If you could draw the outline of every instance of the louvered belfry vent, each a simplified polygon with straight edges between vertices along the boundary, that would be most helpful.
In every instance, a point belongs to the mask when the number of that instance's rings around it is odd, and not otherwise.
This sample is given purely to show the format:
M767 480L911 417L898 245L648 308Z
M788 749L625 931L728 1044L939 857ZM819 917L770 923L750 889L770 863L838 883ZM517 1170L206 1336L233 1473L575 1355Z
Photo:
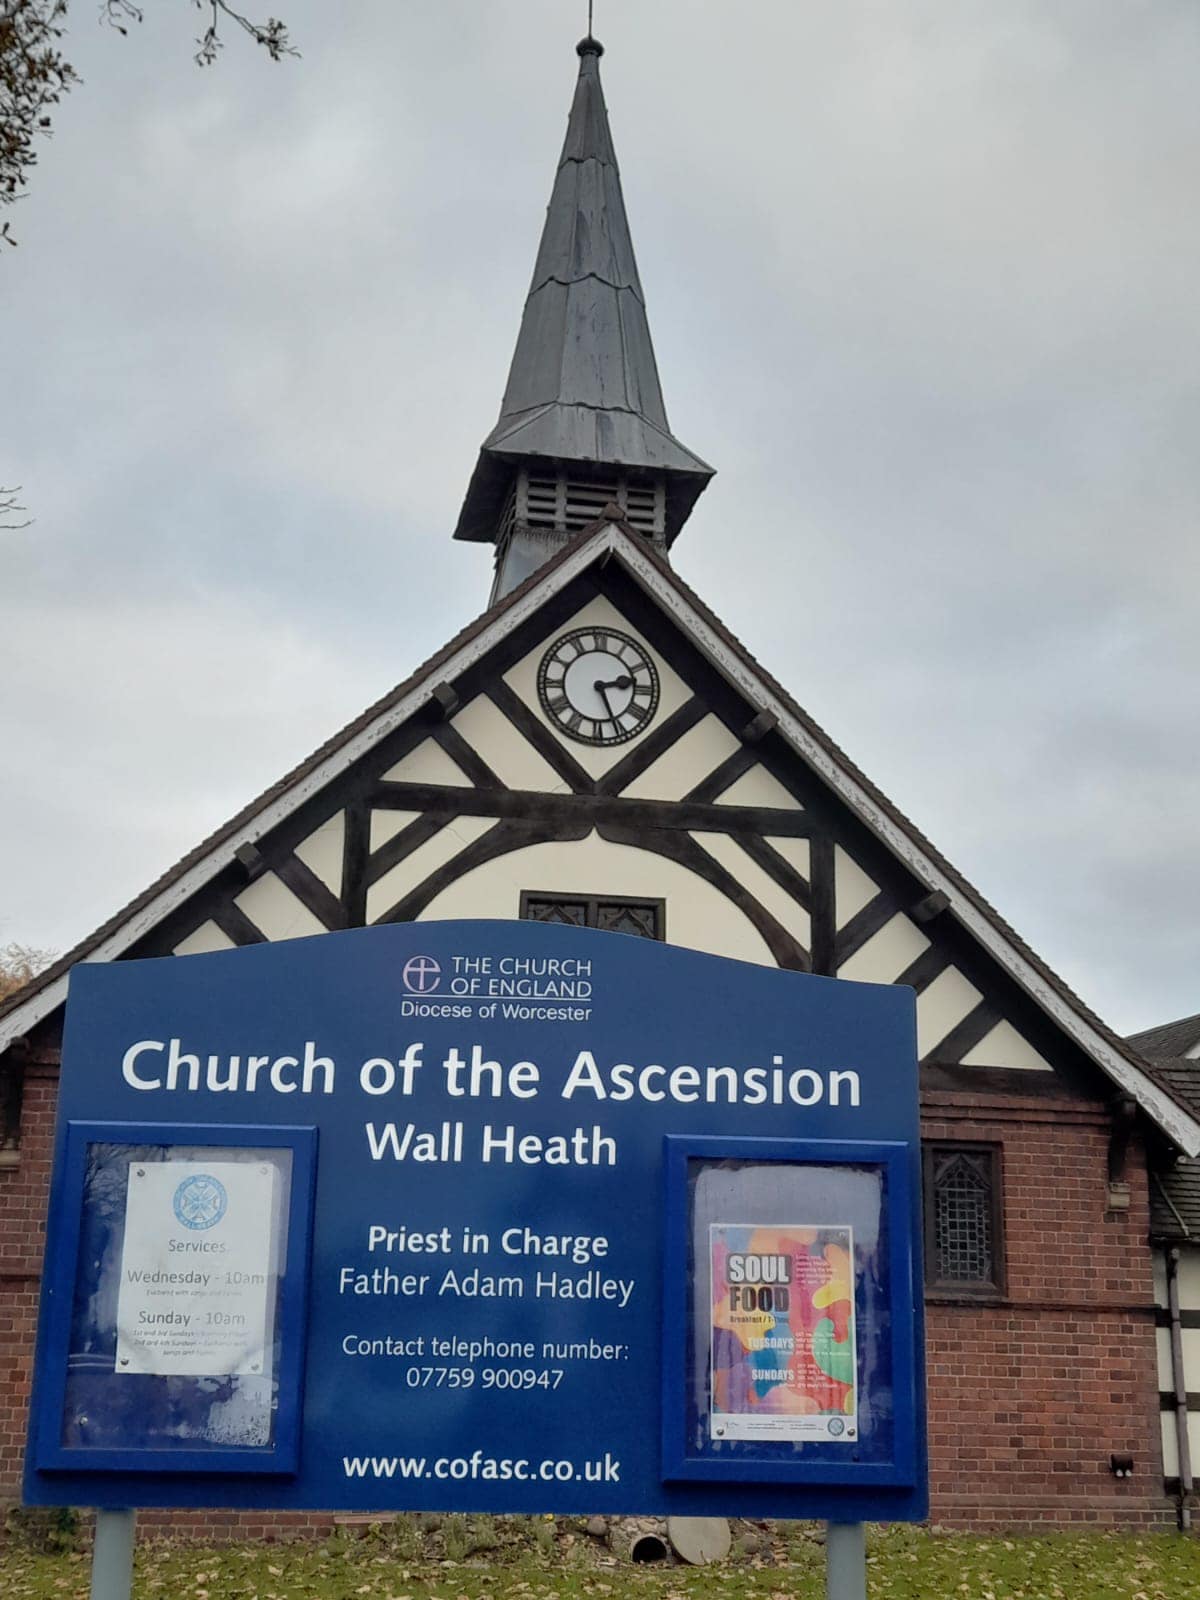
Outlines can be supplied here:
M666 548L666 486L664 474L634 477L611 470L585 477L580 469L553 471L552 467L518 468L505 501L496 536L497 579L493 591L493 601L521 581L568 539L598 519L610 504L618 505L631 525L661 550Z
M500 532L501 540L516 527L546 529L572 535L596 520L611 502L621 507L632 526L659 544L665 537L665 485L661 477L641 482L616 473L590 479L561 470L556 474L522 469L516 475L506 505Z

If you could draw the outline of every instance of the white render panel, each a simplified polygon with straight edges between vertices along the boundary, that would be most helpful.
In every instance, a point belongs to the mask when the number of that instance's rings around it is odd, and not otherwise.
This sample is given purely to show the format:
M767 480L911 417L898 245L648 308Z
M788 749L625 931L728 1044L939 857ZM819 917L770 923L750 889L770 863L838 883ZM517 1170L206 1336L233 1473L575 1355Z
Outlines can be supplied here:
M808 912L793 899L728 835L708 832L693 832L691 837L733 875L766 910L808 950L811 943L811 920Z
M1173 1410L1160 1412L1163 1448L1163 1474L1167 1479L1178 1476L1179 1464L1175 1414ZM1188 1436L1191 1459L1195 1474L1196 1463L1200 1461L1200 1412L1192 1411L1188 1417Z
M1165 1263L1161 1252L1156 1252L1153 1257L1153 1280L1155 1304L1164 1308L1167 1304L1166 1271Z
M995 1025L973 1049L963 1056L963 1065L979 1065L1037 1071L1053 1071L1051 1065L1005 1020Z
M505 674L505 681L594 779L600 777L640 743L652 729L691 698L691 691L616 607L605 596L597 596L551 633ZM617 629L636 639L655 664L660 682L660 700L655 716L643 732L626 743L614 746L596 747L566 738L542 710L537 689L538 667L547 647L565 633L587 626L605 626Z
M716 803L723 805L766 807L779 809L800 810L804 809L787 788L760 763L751 768L729 786L718 798Z
M703 879L681 865L649 851L603 840L594 831L581 841L560 841L526 846L474 870L440 893L421 914L421 919L480 918L516 919L522 890L564 894L600 892L665 900L667 943L768 966L776 965L767 945L746 915Z
M463 816L451 821L368 888L366 914L368 925L386 912L432 873L498 824L494 818Z
M1185 1386L1189 1392L1194 1393L1200 1390L1200 1329L1184 1328L1181 1332L1183 1351ZM1156 1329L1156 1339L1158 1362L1158 1383L1160 1391L1173 1392L1174 1384L1171 1367L1170 1350L1170 1329L1161 1327ZM1200 1456L1195 1464L1200 1465Z
M943 971L917 998L917 1015L918 1054L922 1059L942 1041L950 1032L982 1000L982 995L957 969L951 967Z
M835 846L834 863L836 928L840 930L878 894L880 888L859 866L855 860L839 846Z
M811 863L810 856L810 845L808 839L786 836L766 835L766 840L779 854L785 858L794 869L807 879L810 874Z
M1173 1412L1163 1410L1160 1414L1160 1419L1164 1478L1177 1477L1179 1468L1179 1456L1176 1432L1176 1419ZM1191 1417L1189 1417L1189 1444L1191 1441Z
M1171 1363L1170 1330L1166 1328L1156 1328L1156 1345L1158 1384L1159 1392L1172 1392L1174 1387Z
M508 787L548 793L569 793L570 787L533 746L508 720L485 694L479 694L454 717L451 724Z
M1185 1381L1188 1392L1195 1393L1200 1390L1200 1329L1184 1328L1181 1332ZM1169 1350L1169 1330L1155 1330L1167 1335ZM1196 1457L1197 1462L1200 1462L1200 1457Z
M930 941L905 915L899 913L894 916L839 967L836 976L854 981L891 983L929 947Z
M174 947L173 954L179 956L203 953L210 953L222 950L236 948L235 942L231 939L212 921L207 921Z
M370 827L369 848L372 853L423 814L417 811L391 810L381 808L372 811L370 815Z
M267 872L235 897L234 902L270 941L304 937L325 933L327 929L273 872Z
M297 846L294 853L335 896L341 896L342 883L345 821L344 812L338 812Z
M428 738L418 745L382 776L387 781L405 782L461 786L472 786L471 781L462 770L434 739Z
M1200 1248L1181 1248L1177 1279L1181 1310L1200 1310Z
M681 799L707 777L718 765L739 748L739 741L716 716L709 714L684 734L640 775L621 792L623 797L674 801Z

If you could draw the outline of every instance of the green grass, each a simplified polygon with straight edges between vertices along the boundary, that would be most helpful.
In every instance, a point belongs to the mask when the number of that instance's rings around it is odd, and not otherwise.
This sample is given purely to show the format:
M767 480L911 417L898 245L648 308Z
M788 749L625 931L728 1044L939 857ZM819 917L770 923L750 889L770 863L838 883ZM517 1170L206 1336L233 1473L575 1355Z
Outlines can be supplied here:
M811 1531L795 1525L770 1537L750 1529L740 1534L731 1562L707 1568L631 1566L619 1562L569 1518L542 1527L514 1519L442 1518L315 1542L204 1547L175 1543L146 1543L138 1549L134 1600L735 1600L821 1600L824 1550ZM1062 1534L1038 1538L936 1535L918 1529L873 1530L869 1546L869 1592L873 1600L1200 1600L1200 1541L1169 1535ZM87 1600L89 1559L77 1550L46 1551L19 1533L0 1549L0 1593L4 1600Z

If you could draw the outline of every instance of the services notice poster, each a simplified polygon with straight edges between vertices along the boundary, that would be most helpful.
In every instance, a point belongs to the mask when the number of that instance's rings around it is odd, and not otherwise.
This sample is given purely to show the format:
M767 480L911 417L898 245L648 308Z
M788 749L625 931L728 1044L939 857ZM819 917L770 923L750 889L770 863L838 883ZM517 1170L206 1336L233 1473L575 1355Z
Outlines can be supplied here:
M213 1376L267 1374L271 1362L273 1297L272 1250L277 1173L274 1165L256 1162L202 1161L133 1162L130 1166L117 1317L116 1372L131 1374Z
M853 1240L850 1226L765 1226L719 1223L710 1226L711 1310L711 1434L714 1439L774 1441L855 1440L857 1436L857 1378Z

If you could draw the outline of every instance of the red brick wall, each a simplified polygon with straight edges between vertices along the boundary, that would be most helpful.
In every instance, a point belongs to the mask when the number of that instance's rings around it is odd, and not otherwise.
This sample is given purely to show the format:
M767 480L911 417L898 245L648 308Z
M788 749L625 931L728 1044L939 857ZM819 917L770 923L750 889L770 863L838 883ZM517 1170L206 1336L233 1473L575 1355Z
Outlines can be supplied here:
M1001 1146L1007 1272L1004 1296L992 1304L927 1297L927 1343L933 1521L1022 1527L1091 1522L1124 1525L1174 1525L1174 1507L1163 1495L1147 1184L1143 1150L1136 1143L1129 1152L1130 1210L1108 1213L1107 1163L1110 1123L1103 1109L1079 1100L925 1093L922 1128L927 1138L992 1142ZM1121 1481L1111 1473L1109 1457L1115 1453L1134 1457L1134 1475Z
M1130 1151L1131 1209L1107 1215L1108 1118L1102 1107L1079 1099L925 1092L922 1129L929 1138L985 1141L1001 1145L1006 1228L1007 1292L995 1303L930 1299L927 1309L932 1512L934 1522L1019 1529L1057 1524L1174 1525L1174 1506L1163 1497L1146 1174L1140 1146ZM27 1071L20 1165L0 1172L0 1501L19 1497L37 1287L48 1187L56 1074L49 1055ZM214 1538L279 1536L330 1527L330 1516L274 1517L218 1511L194 1516L147 1512L143 1523L161 1532L172 1526ZM1134 1456L1134 1477L1117 1481L1108 1467L1112 1452Z
M48 1197L58 1066L44 1063L26 1066L20 1159L17 1167L0 1167L0 1504L18 1498L27 1423L32 1351L36 1322Z

